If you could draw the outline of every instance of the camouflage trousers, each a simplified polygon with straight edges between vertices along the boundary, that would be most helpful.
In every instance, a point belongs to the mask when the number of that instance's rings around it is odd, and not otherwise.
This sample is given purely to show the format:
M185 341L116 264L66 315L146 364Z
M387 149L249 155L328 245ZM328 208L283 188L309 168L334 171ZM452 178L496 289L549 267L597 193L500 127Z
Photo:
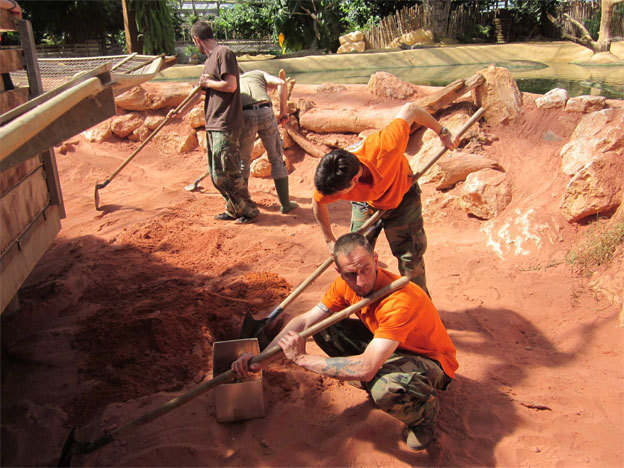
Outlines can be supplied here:
M225 212L231 216L237 218L243 216L252 218L258 215L259 211L256 204L251 198L247 185L240 171L239 131L227 132L207 131L207 154L211 177L214 186L221 194L225 200Z
M446 389L451 380L436 361L426 357L404 351L395 351L384 364L370 382L361 382L379 408L410 426L435 423L439 408L438 391ZM331 357L360 355L374 336L359 319L346 319L314 335L314 340L321 349Z
M378 222L371 226L365 234L370 243L374 247L380 233L383 228L392 253L398 260L398 268L401 275L409 276L411 280L429 294L426 284L425 264L423 256L426 250L427 242L423 224L421 201L421 192L418 184L414 183L410 189L404 196L398 207L386 211ZM352 202L351 231L357 231L376 210L364 202Z

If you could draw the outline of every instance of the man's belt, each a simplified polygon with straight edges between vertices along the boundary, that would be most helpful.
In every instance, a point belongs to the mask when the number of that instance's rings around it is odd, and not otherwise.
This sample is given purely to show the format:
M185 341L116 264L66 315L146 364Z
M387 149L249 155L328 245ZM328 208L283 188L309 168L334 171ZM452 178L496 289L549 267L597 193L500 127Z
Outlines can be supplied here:
M261 102L263 103L258 103L246 105L241 108L244 110L254 110L267 107L271 107L272 106L271 102Z

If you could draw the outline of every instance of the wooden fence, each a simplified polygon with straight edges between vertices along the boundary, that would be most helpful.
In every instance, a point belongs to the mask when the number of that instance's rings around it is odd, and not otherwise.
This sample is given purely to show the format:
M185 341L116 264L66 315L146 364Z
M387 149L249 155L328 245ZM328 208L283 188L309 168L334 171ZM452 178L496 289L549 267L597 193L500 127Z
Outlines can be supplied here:
M477 25L495 27L500 42L512 39L522 40L527 38L510 38L509 30L514 24L513 10L505 10L494 8L485 11L475 3L467 3L449 11L444 36L457 40L470 34ZM379 25L363 32L368 49L381 49L386 47L394 40L404 34L418 29L433 30L435 21L433 9L425 3L406 7L392 15L383 18ZM560 5L557 16L561 19L565 12L573 18L581 22L596 16L600 10L600 0L590 2L578 1L565 2ZM611 27L611 37L624 37L624 21L615 15ZM574 34L573 28L567 24L566 32ZM561 37L551 37L548 39L558 39Z

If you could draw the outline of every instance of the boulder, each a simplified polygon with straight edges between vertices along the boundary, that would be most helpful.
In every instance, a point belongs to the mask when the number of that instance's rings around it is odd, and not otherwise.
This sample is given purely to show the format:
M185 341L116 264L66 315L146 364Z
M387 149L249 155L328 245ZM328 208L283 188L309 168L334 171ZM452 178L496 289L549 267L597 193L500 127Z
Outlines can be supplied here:
M571 179L566 188L560 206L560 210L563 216L570 222L576 222L588 216L595 216L601 213L610 211L618 207L622 200L622 192L624 188L624 155L620 152L609 152L598 156L583 168Z
M165 116L157 115L149 115L145 117L144 122L144 126L151 130L155 129L165 120Z
M147 126L143 125L135 129L129 136L128 134L128 139L132 140L133 141L144 141L152 132Z
M376 72L369 78L368 87L370 93L377 97L403 100L408 98L417 93L417 89L415 85L402 80L388 72Z
M564 111L569 112L577 112L588 113L601 110L607 107L606 98L602 96L594 96L585 95L581 96L569 98L566 103Z
M264 153L266 152L261 139L259 137L254 143L252 149L251 158L250 158L252 161L258 158Z
M195 132L194 132L187 135L183 136L180 142L178 149L179 153L186 153L194 150L198 145L198 140L196 136Z
M484 77L485 82L473 89L473 98L477 105L485 108L484 117L487 122L493 125L512 122L522 114L522 99L521 94L513 77L507 69L491 65L487 69L477 72Z
M202 151L206 151L207 149L207 145L206 132L204 131L197 131L196 133L196 137L198 141L198 145L199 147Z
M189 125L194 129L200 128L205 126L205 116L203 106L197 106L192 109L188 112Z
M110 126L113 133L122 138L124 138L131 134L136 129L143 125L143 119L141 115L137 113L128 113L128 114L117 116L112 117Z
M353 52L364 52L365 48L365 45L363 33L359 31L355 31L339 37L340 46L336 53L339 54Z
M292 171L293 166L293 162L294 163L297 157L297 153L295 149L296 148L291 148L284 151L284 159L288 172Z
M113 136L111 128L111 123L110 119L108 119L82 132L82 135L90 142L100 143L109 139Z
M508 205L511 200L511 188L504 173L491 169L484 169L468 175L462 190L460 201L461 208L470 214L482 219L490 219L495 217Z
M494 169L502 171L504 170L496 161L481 155L458 151L446 154L420 179L425 183L435 183L436 189L443 190L451 188L460 182L466 179L469 174L485 169Z
M535 100L535 104L540 108L546 109L553 108L560 108L564 107L568 99L568 93L566 89L556 88L549 91L543 96Z
M260 178L267 178L271 177L271 172L272 168L267 156L265 152L263 155L253 161L250 165L250 176Z
M412 31L405 33L399 38L399 42L403 43L410 46L414 44L425 44L432 43L434 38L433 36L433 32L429 30L425 30L421 28L420 29Z
M573 176L583 167L601 154L606 152L613 151L623 154L624 150L624 109L605 109L585 115L579 122L572 134L568 143L563 146L560 153L561 157L561 170L566 174Z

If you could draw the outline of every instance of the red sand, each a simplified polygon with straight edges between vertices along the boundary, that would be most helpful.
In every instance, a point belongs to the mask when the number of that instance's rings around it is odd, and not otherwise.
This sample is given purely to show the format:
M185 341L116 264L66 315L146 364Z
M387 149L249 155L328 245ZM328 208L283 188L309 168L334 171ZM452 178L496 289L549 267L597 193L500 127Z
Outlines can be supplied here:
M512 126L481 126L492 142L481 150L504 167L513 184L513 202L491 223L467 216L450 197L459 193L459 188L441 194L425 183L423 198L429 246L426 256L430 292L457 347L460 366L457 379L442 397L440 442L430 453L409 451L404 442L401 423L372 406L365 392L281 362L263 372L266 418L220 425L215 419L214 397L210 392L150 423L122 435L118 440L88 455L73 457L75 466L495 466L620 467L624 465L623 339L616 322L622 303L588 288L588 279L577 275L563 259L568 251L583 240L587 226L566 224L557 209L567 179L559 171L559 152L581 116L534 108L533 96L525 95L526 120ZM93 187L113 172L138 144L118 141L96 145L79 138L75 151L57 157L67 212L62 231L23 287L19 312L2 316L2 465L55 465L72 424L77 426L76 438L90 442L210 378L213 341L236 339L246 310L263 317L329 256L309 206L315 159L300 153L290 177L292 197L301 207L292 214L282 216L271 180L251 179L250 189L262 212L255 224L241 226L212 220L223 208L222 199L206 179L202 190L191 194L182 189L206 169L204 153L175 154L161 139L151 143L104 189L100 190L100 212L94 209ZM301 313L316 303L335 274L331 267L288 308L287 314ZM341 202L331 211L336 233L348 230L349 205ZM396 272L396 264L382 235L377 247L383 265ZM506 222L512 242L492 243ZM162 134L188 132L185 123L168 124ZM565 138L557 143L541 139L547 129ZM532 236L522 236L521 217ZM621 267L621 254L607 274Z

